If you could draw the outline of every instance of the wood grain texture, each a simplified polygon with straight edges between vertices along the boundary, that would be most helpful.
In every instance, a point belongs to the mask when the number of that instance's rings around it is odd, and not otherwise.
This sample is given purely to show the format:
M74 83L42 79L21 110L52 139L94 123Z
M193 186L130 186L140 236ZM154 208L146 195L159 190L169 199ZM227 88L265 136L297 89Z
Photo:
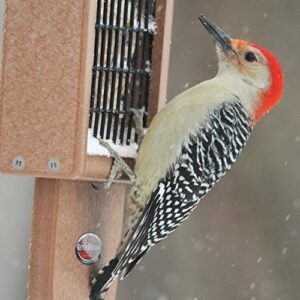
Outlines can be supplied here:
M0 171L6 173L16 173L41 177L74 177L85 170L86 143L91 80L92 58L94 39L94 27L96 15L96 0L82 1L68 0L64 1L50 0L6 0L4 27L0 95ZM50 158L60 159L61 165L60 173L54 174L48 171L47 163ZM17 172L12 167L12 159L17 156L25 157L26 165L24 170Z
M88 299L90 288L91 274L101 265L88 266L82 265L75 256L75 242L80 235L85 232L94 232L100 236L103 242L104 250L100 263L104 264L114 255L120 239L122 227L125 189L124 185L114 185L108 190L96 190L91 187L91 183L50 179L36 179L36 185L32 226L28 294L30 300L61 300ZM112 288L107 299L111 300L115 298L116 288Z

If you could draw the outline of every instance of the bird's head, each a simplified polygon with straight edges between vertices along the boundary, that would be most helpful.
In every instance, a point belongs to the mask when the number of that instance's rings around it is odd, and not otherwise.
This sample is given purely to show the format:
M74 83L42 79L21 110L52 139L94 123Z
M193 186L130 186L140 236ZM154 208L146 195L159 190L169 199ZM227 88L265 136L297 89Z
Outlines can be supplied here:
M253 106L254 121L257 121L275 105L278 103L283 91L283 73L280 65L278 61L272 53L260 46L243 40L233 39L219 27L213 23L202 14L199 18L206 29L213 37L217 45L217 52L219 60L219 73L224 73L239 79L244 83L251 87L255 91L257 95L255 103L251 103Z

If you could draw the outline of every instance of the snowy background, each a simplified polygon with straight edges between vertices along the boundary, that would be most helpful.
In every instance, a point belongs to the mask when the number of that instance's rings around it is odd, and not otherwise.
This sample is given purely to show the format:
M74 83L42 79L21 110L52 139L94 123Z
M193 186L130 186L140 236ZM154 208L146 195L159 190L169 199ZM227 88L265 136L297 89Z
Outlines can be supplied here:
M264 0L260 1L230 0L187 0L183 1L176 0L168 98L170 99L190 86L216 75L216 57L212 40L197 20L198 13L204 13L234 36L258 43L273 51L280 60L285 71L286 85L285 93L280 105L258 124L245 150L232 170L201 203L190 219L169 238L161 243L149 253L128 279L120 284L118 300L295 300L300 299L300 175L300 101L299 97L300 59L300 4L298 0ZM26 299L26 283L28 244L33 188L33 179L28 178L0 176L0 299L17 300Z

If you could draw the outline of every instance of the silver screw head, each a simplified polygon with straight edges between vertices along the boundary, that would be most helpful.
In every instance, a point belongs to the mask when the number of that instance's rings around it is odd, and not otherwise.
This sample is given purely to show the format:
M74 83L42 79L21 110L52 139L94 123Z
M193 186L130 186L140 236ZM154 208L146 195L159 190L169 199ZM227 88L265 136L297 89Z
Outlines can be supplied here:
M102 242L100 238L95 234L90 232L86 233L85 233L79 237L76 243L75 249L76 255L79 260L82 264L90 265L95 263L100 259L102 252Z
M25 167L25 159L21 156L17 156L13 159L12 164L13 168L17 170L23 170Z
M52 158L48 160L48 169L49 171L55 173L53 172L58 172L60 169L60 162L59 160L55 158Z

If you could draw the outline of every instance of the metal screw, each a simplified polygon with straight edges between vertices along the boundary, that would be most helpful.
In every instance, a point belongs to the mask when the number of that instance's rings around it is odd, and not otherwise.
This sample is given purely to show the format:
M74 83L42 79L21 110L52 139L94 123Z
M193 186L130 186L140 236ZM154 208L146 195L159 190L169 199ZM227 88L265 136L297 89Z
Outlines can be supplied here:
M25 168L25 160L22 156L18 156L14 158L12 162L13 169L14 167L17 170L21 170Z
M58 172L60 169L60 161L58 159L52 158L53 159L49 159L48 162L48 170L51 172Z
M76 243L75 250L77 257L82 264L90 265L95 263L100 259L102 252L102 242L100 238L95 234L90 232L84 234L79 237Z

